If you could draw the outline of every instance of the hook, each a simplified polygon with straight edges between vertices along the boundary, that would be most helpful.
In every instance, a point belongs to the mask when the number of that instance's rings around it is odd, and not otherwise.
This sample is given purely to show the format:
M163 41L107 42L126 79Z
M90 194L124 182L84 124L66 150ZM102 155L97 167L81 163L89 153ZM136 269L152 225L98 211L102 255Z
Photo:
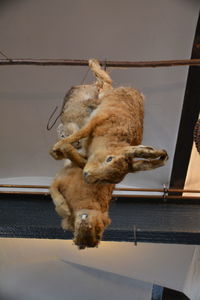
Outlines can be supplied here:
M163 200L166 201L167 200L168 192L169 192L168 189L167 185L165 184L163 184Z
M134 240L134 245L137 246L137 229L136 225L133 226Z

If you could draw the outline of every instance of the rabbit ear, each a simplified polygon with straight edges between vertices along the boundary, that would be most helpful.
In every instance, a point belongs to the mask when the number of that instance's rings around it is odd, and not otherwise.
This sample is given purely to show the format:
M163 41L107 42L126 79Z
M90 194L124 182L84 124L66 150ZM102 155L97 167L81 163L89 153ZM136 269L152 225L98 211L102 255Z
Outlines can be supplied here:
M111 219L109 217L107 212L102 214L102 220L105 227L106 225L106 227L111 223Z
M134 158L135 157L140 158L151 159L155 159L161 157L166 160L168 159L168 156L166 151L165 150L157 149L154 148L149 146L137 145L139 146L130 146L126 148L125 153L126 156Z
M161 167L165 165L166 160L162 159L164 158L158 158L160 159L149 160L151 159L146 160L142 160L132 161L131 171L129 172L133 172L142 171L151 170L156 168Z
M155 148L147 146L140 145L138 146L131 146L126 149L126 153L125 155L132 158L131 161L130 172L142 171L154 169L163 166L168 159L168 155L166 151L164 150L155 149ZM144 158L147 160L134 160L134 158Z

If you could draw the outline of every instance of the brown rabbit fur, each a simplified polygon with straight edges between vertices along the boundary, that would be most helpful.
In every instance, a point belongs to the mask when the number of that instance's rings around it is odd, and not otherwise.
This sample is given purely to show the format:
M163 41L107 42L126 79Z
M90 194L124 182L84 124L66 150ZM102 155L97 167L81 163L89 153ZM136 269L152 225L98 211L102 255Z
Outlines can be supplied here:
M99 89L96 83L88 85L79 85L71 87L64 99L62 110L61 119L61 123L58 127L58 136L61 138L67 137L77 131L84 126L92 111L96 108L100 102L98 98ZM81 149L83 144L78 142L72 145L77 149Z
M100 104L92 113L87 123L81 129L70 136L58 142L53 148L51 152L52 156L56 159L61 159L68 157L78 164L79 166L84 167L83 173L85 181L89 183L119 183L127 173L145 170L150 170L164 165L168 158L166 150L158 150L148 146L141 146L143 131L143 117L144 113L143 104L143 95L135 89L128 87L121 87L113 89L108 83L105 90L100 96ZM86 137L85 149L87 156L87 162L83 161L71 144L80 140ZM96 60L91 60L90 65L98 78L100 66ZM134 157L145 158L145 160L135 160Z
M50 190L51 195L54 202L57 213L63 218L62 223L62 228L70 230L74 233L74 242L80 249L84 249L86 247L93 247L97 246L102 238L103 233L105 229L110 223L110 219L108 215L109 203L112 197L112 192L114 188L114 184L102 184L98 185L85 183L82 177L82 169L72 164L62 169L55 178L51 185Z
M68 162L66 166L59 172L51 184L50 191L55 207L56 211L63 219L61 223L63 229L71 230L74 234L74 243L81 249L98 246L105 229L110 223L110 219L108 215L109 203L112 197L112 192L114 188L114 184L102 184L98 185L92 184L88 184L83 181L82 171L83 170L76 165ZM97 94L105 88L104 84L107 83L100 80L93 84L76 86L72 87L64 98L63 112L61 116L61 123L59 126L59 137L67 136L79 130L86 122L92 111L97 107L100 102ZM75 143L74 145L81 154L78 165L85 164L84 141L82 140L80 144ZM107 76L107 82L110 82L109 76ZM100 74L106 74L104 71Z

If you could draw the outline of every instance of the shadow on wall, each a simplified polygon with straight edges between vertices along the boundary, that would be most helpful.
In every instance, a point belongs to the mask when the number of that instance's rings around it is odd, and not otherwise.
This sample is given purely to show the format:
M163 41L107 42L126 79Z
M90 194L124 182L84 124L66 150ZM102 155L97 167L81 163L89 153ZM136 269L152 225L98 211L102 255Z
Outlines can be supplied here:
M102 278L107 281L113 282L113 283L121 285L122 284L128 288L128 287L132 287L136 286L138 288L139 286L143 287L144 283L144 281L139 280L131 278L127 276L119 275L115 273L101 270L97 268L89 267L69 261L61 259L61 261L65 263L66 264L70 265L74 268L87 274L93 277L100 278Z
M16 0L18 1L14 0L1 0L0 3L0 12L1 14L3 10L9 8L9 7L15 5L16 7L16 3L18 6L19 2L23 2L25 0ZM6 49L2 49L2 51L4 50Z

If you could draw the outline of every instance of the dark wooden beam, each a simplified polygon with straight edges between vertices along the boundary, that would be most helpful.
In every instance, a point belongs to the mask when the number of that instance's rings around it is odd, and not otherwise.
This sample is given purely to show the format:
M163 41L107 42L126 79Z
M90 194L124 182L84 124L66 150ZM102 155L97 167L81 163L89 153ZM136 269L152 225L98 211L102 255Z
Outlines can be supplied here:
M167 288L164 288L163 291L162 298L159 300L190 300L186 295L181 292Z
M124 199L113 202L110 208L110 216L112 220L111 224L105 232L103 240L108 241L124 241L136 243L139 242L165 243L191 244L200 245L200 205L196 204L184 204L154 203L142 203L127 199ZM56 213L52 202L49 196L11 195L1 195L0 200L0 211L1 215L0 222L0 237L31 238L64 239L72 239L72 234L68 231L62 231L60 224L60 219Z
M170 188L177 188L182 189L184 186L189 162L193 143L193 135L194 127L198 118L200 110L200 68L193 66L189 68L187 81L182 112L180 123L174 159L170 183ZM191 58L200 58L200 17L199 17L196 29Z
M162 299L163 293L164 288L160 286L154 284L152 289L152 293L151 300L164 300Z

